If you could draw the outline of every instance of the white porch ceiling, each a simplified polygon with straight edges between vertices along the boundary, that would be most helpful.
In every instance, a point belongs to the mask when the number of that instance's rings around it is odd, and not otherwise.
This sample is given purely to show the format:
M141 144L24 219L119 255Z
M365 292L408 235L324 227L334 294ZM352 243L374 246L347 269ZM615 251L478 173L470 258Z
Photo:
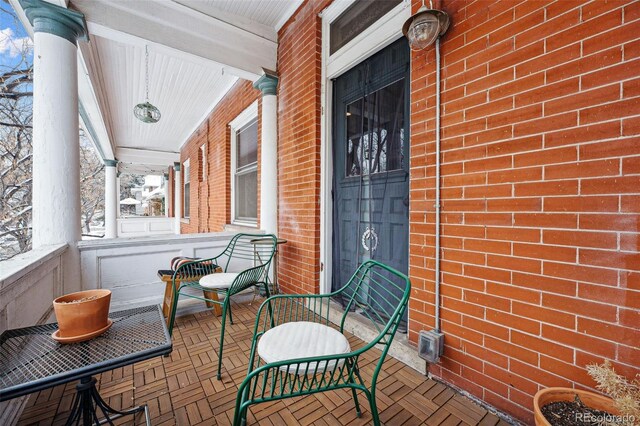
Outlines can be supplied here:
M181 143L185 141L220 97L224 95L237 78L229 73L223 74L223 66L213 63L195 63L161 53L149 47L149 99L162 113L162 119L156 124L143 123L134 117L133 108L137 104L145 101L145 51L143 46L130 45L96 36L92 36L92 43L99 59L102 87L107 107L111 131L111 136L116 143L116 148L130 148L172 152L177 151Z
M210 16L216 16L221 17L224 21L224 16L230 16L230 21L249 31L254 31L254 24L258 23L268 28L275 33L283 26L286 21L301 4L303 0L171 0L173 1L195 9Z
M181 146L238 79L256 80L265 68L275 71L277 55L277 32L304 1L302 0L46 0L61 6L76 9L84 14L88 25L90 43L79 43L78 67L82 124L104 158L121 160L125 169L134 170L137 163L144 169L162 170L178 159ZM144 47L149 46L149 100L162 112L162 119L157 124L145 124L134 118L133 107L145 99ZM9 0L29 33L33 31L17 0Z

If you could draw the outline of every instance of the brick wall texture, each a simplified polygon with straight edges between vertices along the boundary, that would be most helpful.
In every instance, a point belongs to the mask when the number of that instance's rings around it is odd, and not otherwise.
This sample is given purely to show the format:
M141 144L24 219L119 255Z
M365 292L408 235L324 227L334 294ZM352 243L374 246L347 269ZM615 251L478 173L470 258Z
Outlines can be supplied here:
M260 138L260 91L253 88L251 81L239 80L220 102L215 107L209 116L193 134L181 150L181 163L185 162L189 157L191 166L190 175L191 179L190 188L190 214L189 223L181 223L181 233L214 232L222 231L225 225L231 222L231 135L229 123L254 102L258 99L258 142ZM206 144L206 178L203 179L202 157L200 146ZM258 161L258 180L260 175L260 165Z
M317 16L331 1L306 1L279 32L278 71L280 78L278 89L278 184L279 188L278 207L278 225L279 237L287 239L288 244L281 246L279 261L279 283L286 291L298 293L319 293L320 259L320 138L321 79L321 19Z
M442 4L454 23L442 42L442 308L442 328L446 335L446 355L431 372L521 419L531 421L532 395L542 386L594 385L583 369L586 364L610 358L621 373L636 374L640 365L640 256L638 252L640 216L640 2L569 1L447 1ZM412 54L411 144L410 273L415 290L410 305L410 340L415 341L419 330L433 328L434 274L434 123L434 48Z
M532 397L538 389L548 386L593 387L583 366L610 358L620 374L638 374L640 362L640 87L640 1L485 1L451 0L440 5L452 17L452 26L442 40L442 224L441 327L446 336L445 357L429 371L523 421L532 422ZM278 69L280 80L278 91L278 234L290 242L281 248L279 278L281 286L289 292L319 292L320 194L321 19L318 15L331 1L306 1L279 32ZM433 46L411 55L411 120L410 273L413 287L409 310L409 340L415 344L419 330L434 328L435 184L435 53ZM258 96L246 83L239 83L207 120L210 173L220 178L208 181L208 198L202 200L209 231L219 230L229 219L228 172L228 122ZM182 231L195 232L201 229L194 219L198 197L192 193L192 220ZM196 147L202 139L202 129L192 137ZM188 155L195 155L190 141ZM414 1L413 12L421 3Z

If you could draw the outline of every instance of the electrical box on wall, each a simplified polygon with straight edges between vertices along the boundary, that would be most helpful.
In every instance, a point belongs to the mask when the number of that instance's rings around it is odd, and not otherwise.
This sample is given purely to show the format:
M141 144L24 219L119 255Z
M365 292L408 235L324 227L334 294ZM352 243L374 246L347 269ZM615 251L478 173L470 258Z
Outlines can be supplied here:
M430 363L436 363L443 354L444 350L444 334L435 330L423 330L419 332L418 347L418 355Z

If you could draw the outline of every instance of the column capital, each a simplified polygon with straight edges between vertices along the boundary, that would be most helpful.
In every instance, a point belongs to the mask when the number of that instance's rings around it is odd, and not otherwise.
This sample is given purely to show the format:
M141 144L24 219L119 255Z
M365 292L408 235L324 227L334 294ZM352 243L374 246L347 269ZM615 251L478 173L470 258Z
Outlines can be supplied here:
M278 82L278 77L276 73L269 70L263 69L264 73L253 85L253 87L261 91L263 96L272 95L276 95L276 90Z
M118 163L118 161L117 160L105 159L104 160L104 165L107 167L116 167Z
M178 162L174 162L173 169L174 167L174 171L179 172L181 169L181 164Z
M89 41L87 25L83 14L75 11L58 6L42 0L18 0L35 32L42 32L56 35L65 39L76 45L77 40Z

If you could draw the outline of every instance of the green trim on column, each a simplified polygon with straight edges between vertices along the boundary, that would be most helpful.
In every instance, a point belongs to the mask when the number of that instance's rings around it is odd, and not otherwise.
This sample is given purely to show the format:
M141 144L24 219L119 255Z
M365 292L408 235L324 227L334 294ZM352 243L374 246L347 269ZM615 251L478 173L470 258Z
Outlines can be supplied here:
M276 92L278 81L277 75L269 73L264 73L253 85L253 87L260 90L262 92L262 96L272 95L276 95L277 91Z
M107 167L116 167L118 163L118 161L117 160L105 159L104 160L104 165Z
M76 45L77 40L88 41L89 38L87 26L84 15L81 13L52 4L42 0L18 0L35 32L42 32L56 35L65 39Z
M176 172L179 172L181 170L181 166L179 162L174 162L174 163L173 167Z

